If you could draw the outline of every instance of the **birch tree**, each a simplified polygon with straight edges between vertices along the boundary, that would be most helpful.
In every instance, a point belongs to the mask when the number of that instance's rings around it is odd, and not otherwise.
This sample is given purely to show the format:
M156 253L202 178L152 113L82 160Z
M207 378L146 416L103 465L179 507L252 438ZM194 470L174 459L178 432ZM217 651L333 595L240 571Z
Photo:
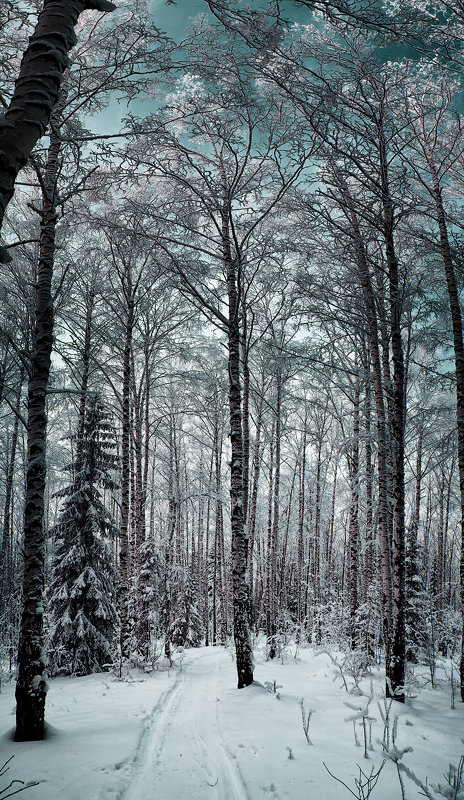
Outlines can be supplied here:
M453 253L451 229L454 223L452 214L456 191L453 181L462 183L462 171L464 164L464 151L461 141L462 132L461 121L452 111L452 86L430 68L422 68L414 77L414 85L411 87L411 78L403 84L401 98L409 135L402 133L401 138L405 145L404 158L411 170L419 193L428 195L438 232L438 244L446 283L454 349L458 462L461 505L461 555L460 582L461 602L464 601L464 508L464 348L462 315L456 271L456 259ZM464 702L464 622L460 668L460 686L461 698Z

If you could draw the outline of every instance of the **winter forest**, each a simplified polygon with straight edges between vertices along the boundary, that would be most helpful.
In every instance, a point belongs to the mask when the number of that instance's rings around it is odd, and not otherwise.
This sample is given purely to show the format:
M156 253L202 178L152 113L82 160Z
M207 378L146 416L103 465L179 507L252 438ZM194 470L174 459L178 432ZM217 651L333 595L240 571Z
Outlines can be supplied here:
M149 800L160 792L169 800L211 797L235 800L371 797L379 800L464 798L464 347L462 317L464 246L464 146L463 131L464 6L462 0L278 0L244 3L239 0L119 1L95 0L2 0L0 11L0 296L0 798L25 790L28 798ZM63 725L81 725L94 728L77 761L67 761ZM119 710L129 722L114 716L106 745L102 718ZM178 766L184 750L193 761ZM62 783L67 770L78 783Z

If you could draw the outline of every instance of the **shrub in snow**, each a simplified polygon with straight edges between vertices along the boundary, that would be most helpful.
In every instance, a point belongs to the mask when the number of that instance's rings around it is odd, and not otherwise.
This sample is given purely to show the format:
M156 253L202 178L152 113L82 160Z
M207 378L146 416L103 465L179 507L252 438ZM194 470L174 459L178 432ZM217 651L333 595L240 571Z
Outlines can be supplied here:
M268 692L276 695L276 699L280 699L280 694L278 690L283 687L280 685L274 680L275 681L265 681L264 685Z
M6 785L2 789L0 785L0 799L3 800L17 794L29 788L39 785L38 782L31 782L25 783L24 781L17 779L13 779ZM9 771L9 764L13 758L12 755L0 768L0 779Z
M327 765L323 762L324 767L332 778L344 786L351 795L359 800L368 800L378 781L383 768L386 762L383 761L377 771L373 766L368 776L358 764L358 777L354 780L355 786L354 791L341 779L335 775L328 769Z
M313 713L314 713L314 709L310 709L306 711L303 698L301 698L300 703L301 714L303 729L305 736L308 745L312 745L312 741L310 740L309 733L309 727L311 718Z
M450 800L464 800L464 784L463 780L464 776L464 755L462 755L457 766L450 764L448 771L444 776L446 783L444 784L439 783L435 784L430 784L436 793Z
M115 525L102 500L102 490L116 488L111 476L116 460L114 455L115 443L108 417L98 397L91 396L87 405L82 433L76 441L76 461L72 483L61 492L64 502L59 522L52 532L56 539L56 545L52 581L48 591L50 623L49 638L49 674L88 674L102 670L114 661L116 649L118 617L115 607L115 589L117 581L113 543L116 531Z
M460 614L452 608L440 608L437 598L424 591L416 597L418 608L414 618L416 622L416 629L411 636L415 646L413 663L425 663L428 668L432 686L437 687L437 668L443 665L442 658L447 657L452 658L457 654L461 628Z
M328 655L332 663L335 668L334 673L335 677L340 677L346 692L350 694L360 695L364 694L360 687L360 683L361 679L369 675L369 669L372 663L370 657L363 651L354 650L336 657L328 649L322 649L318 652ZM350 679L353 681L350 686Z
M272 641L268 642L269 646L267 656L269 658L278 658L283 665L292 658L291 649L295 640L296 632L296 627L294 621L288 612L283 611L277 615L276 632L272 637Z
M372 750L372 723L376 721L376 718L371 716L369 712L369 706L374 694L371 693L365 706L359 707L353 704L345 702L346 706L355 712L355 713L344 719L353 723L353 727L356 746L360 746L360 744L356 734L356 722L362 727L364 744L364 757L368 759L368 750Z
M443 669L447 678L449 682L450 688L450 706L451 710L455 710L456 706L455 703L456 693L459 688L459 665L454 663L453 660L450 660L449 664L444 664Z
M387 758L395 764L400 785L402 800L406 800L406 794L403 776L407 777L411 782L421 790L420 794L431 800L438 800L443 797L449 800L464 800L464 787L463 783L464 763L464 756L461 757L457 766L450 764L448 771L444 776L446 783L429 783L427 777L424 782L418 775L403 762L404 755L412 751L412 747L399 748L396 743L398 718L396 716L392 727L391 743L388 747L382 742L383 749Z

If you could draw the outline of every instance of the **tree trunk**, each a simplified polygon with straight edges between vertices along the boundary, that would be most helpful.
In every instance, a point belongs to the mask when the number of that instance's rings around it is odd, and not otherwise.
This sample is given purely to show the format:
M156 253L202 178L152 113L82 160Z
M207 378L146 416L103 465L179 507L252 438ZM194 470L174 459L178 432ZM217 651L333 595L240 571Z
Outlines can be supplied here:
M364 602L366 602L373 577L374 532L373 523L373 467L371 433L371 383L369 379L366 384L366 389L364 417L365 459L366 505L365 528L365 545L364 572Z
M263 407L263 396L261 396L257 412L255 435L252 464L252 483L249 514L248 519L248 561L250 596L250 625L253 625L255 615L254 611L255 607L255 599L253 590L254 584L254 551L256 524L256 518L259 478L260 474L261 442L261 434Z
M420 596L423 590L422 582L419 577L418 538L422 489L422 455L424 431L424 416L421 412L419 432L417 442L416 467L414 500L410 524L408 532L406 570L406 595L407 599L406 610L407 642L407 659L417 663L417 650L420 645L419 639L420 623L418 608L420 601Z
M384 232L387 262L389 274L391 343L393 367L393 413L392 436L393 464L393 552L392 566L393 586L393 627L391 664L386 673L390 677L392 693L397 701L404 702L404 691L406 664L405 619L405 482L404 470L405 448L405 413L406 412L403 347L401 333L401 292L399 284L398 265L393 238L393 210L387 179L387 154L381 149L381 156L383 172L383 192Z
M12 545L11 528L11 518L17 442L19 429L19 417L24 379L24 369L21 367L17 389L16 404L16 413L14 418L13 429L10 446L10 452L7 465L5 491L4 510L0 556L0 619L5 619L4 612L9 603L9 597L13 587Z
M249 536L248 531L248 508L249 486L250 429L249 414L250 384L250 377L248 355L246 301L242 300L241 306L242 310L242 324L241 345L242 359L243 381L243 389L242 393L243 399L242 409L243 441L243 517L246 528L246 535Z
M225 599L226 591L226 581L223 568L224 535L223 514L223 508L221 496L222 478L221 470L223 441L222 434L219 429L219 415L216 411L215 420L214 455L215 461L215 493L216 497L215 514L214 566L213 581L213 596L214 630L213 644L225 644L227 633L227 603ZM217 608L220 608L220 625L217 624ZM216 601L219 593L219 603ZM220 632L218 636L218 627Z
M265 602L266 622L266 637L268 650L267 655L271 660L274 656L272 649L273 632L275 627L275 606L274 602L275 594L275 564L273 560L275 553L272 542L273 526L272 522L274 481L274 470L275 458L274 454L275 446L274 438L275 426L273 422L269 446L269 480L267 504L267 532L266 555L266 598Z
M335 463L333 480L331 506L329 521L327 531L325 558L326 562L327 576L326 586L327 602L331 603L332 585L332 572L333 550L334 539L335 519L336 496L337 486L337 463Z
M150 645L150 615L149 598L151 590L150 585L153 578L146 566L144 556L144 552L148 542L146 524L147 489L148 467L149 415L150 386L149 379L149 350L145 347L143 376L138 392L134 389L134 398L136 425L135 432L135 458L136 466L135 525L137 544L137 594L138 616L136 627L137 648L144 658L148 658Z
M460 518L461 540L460 582L461 605L463 609L461 647L460 676L460 689L461 699L464 703L464 345L462 323L462 315L460 306L458 289L449 239L445 213L442 200L441 189L430 149L426 148L427 160L432 179L434 199L439 230L441 251L447 287L452 326L456 376L456 406L459 480L460 492Z
M45 557L44 500L46 476L46 434L47 426L46 399L53 342L53 315L52 284L55 248L56 220L56 189L61 141L56 127L52 124L50 134L50 142L43 184L43 195L35 305L35 322L32 335L32 353L28 393L27 446L27 464L24 521L24 563L22 609L18 654L18 677L16 687L16 722L15 741L40 740L44 738L44 723L46 690L43 624L43 600Z
M359 604L358 593L360 550L359 519L359 433L360 429L359 416L359 410L360 396L359 389L356 389L353 406L353 440L349 455L349 470L351 494L349 532L349 539L350 567L349 576L350 598L350 629L351 649L356 649L358 645L358 635L356 627L356 616Z
M304 541L305 500L306 460L307 436L307 409L305 403L305 412L299 471L298 504L297 554L297 574L296 578L297 586L297 630L296 632L297 642L301 642L301 638L304 612L303 603L303 582L304 552L305 550Z
M322 443L323 432L321 431L319 437L317 455L316 478L315 509L313 539L312 575L313 589L313 601L316 614L316 627L313 626L313 640L317 645L321 645L322 635L320 617L321 591L321 583L320 568L321 564L320 551L320 527L322 494L321 485L322 451Z
M277 622L277 601L278 597L277 576L277 558L279 533L280 501L281 449L281 406L282 378L278 372L276 379L275 422L275 445L273 450L274 460L274 470L271 490L272 500L272 522L270 530L270 551L268 555L270 562L270 578L268 590L269 618L269 625L267 639L268 655L271 660L276 656Z
M231 448L230 483L232 543L232 570L235 648L238 680L238 688L242 688L253 683L253 657L249 626L249 594L247 568L247 540L244 526L243 505L243 444L240 363L239 288L237 284L237 269L232 255L229 231L229 209L226 200L222 215L222 231L223 253L228 295L228 344L229 400Z
M131 360L131 347L134 322L134 304L130 266L125 268L125 290L127 305L123 359L122 411L121 450L121 507L119 531L119 591L118 596L120 620L120 653L123 660L128 659L130 651L129 606L129 589L130 567L129 536L130 490L130 431L131 427L130 412Z

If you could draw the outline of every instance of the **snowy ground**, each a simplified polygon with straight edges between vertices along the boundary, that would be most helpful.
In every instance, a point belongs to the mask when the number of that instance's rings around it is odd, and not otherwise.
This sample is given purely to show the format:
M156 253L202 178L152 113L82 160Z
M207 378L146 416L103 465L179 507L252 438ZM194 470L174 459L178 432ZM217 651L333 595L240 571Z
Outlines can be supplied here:
M186 652L182 666L148 675L134 671L129 681L120 681L108 674L80 678L51 680L47 701L48 739L43 742L15 744L11 739L14 722L14 685L3 686L0 696L0 765L14 754L8 773L0 779L0 792L14 778L40 783L20 794L27 800L280 800L341 800L352 795L327 773L324 764L359 796L355 786L359 765L367 775L382 764L383 723L377 702L382 705L382 676L376 672L360 682L364 693L375 692L367 713L376 719L372 724L372 749L365 760L362 721L355 724L360 746L356 746L352 721L345 720L367 704L367 697L347 693L340 677L334 679L334 667L326 653L317 655L310 649L302 649L295 660L289 652L286 662L265 662L258 652L255 674L257 684L239 691L235 687L235 666L229 652L221 648L203 648ZM445 783L443 775L464 751L464 705L456 699L456 709L451 711L449 687L433 689L423 681L403 708L395 703L390 715L399 714L396 748L414 748L404 755L403 762L427 785L431 798L443 797L431 788L431 783ZM402 794L395 764L388 760L371 795L374 800L401 800ZM421 788L403 773L406 800L420 797ZM303 697L306 712L313 709L308 732L312 745L305 740L300 702ZM265 689L266 682L281 685L276 692ZM348 689L354 681L347 676Z

